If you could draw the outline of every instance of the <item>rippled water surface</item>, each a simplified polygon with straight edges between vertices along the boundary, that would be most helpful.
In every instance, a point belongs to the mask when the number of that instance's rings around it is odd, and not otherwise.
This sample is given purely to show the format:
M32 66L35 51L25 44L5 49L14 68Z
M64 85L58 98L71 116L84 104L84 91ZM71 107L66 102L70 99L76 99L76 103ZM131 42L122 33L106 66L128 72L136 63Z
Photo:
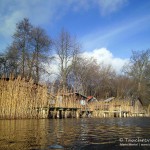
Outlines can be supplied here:
M50 120L46 119L34 120L0 120L0 150L35 150L66 149L79 150L86 149L93 150L106 149L104 150L111 149L150 149L150 118L91 118L83 118L79 119L62 119L54 120L56 119Z

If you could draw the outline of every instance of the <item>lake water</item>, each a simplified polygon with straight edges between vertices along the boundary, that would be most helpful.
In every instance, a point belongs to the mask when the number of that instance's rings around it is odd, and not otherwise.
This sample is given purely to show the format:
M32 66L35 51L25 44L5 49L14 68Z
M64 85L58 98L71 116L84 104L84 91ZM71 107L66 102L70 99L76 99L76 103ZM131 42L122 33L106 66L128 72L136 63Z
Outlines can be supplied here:
M67 150L93 150L106 149L104 150L111 149L117 150L124 149L150 149L150 118L82 118L78 119L50 119L30 120L32 119L26 120L0 120L0 150L48 150L52 149L59 150L63 149Z

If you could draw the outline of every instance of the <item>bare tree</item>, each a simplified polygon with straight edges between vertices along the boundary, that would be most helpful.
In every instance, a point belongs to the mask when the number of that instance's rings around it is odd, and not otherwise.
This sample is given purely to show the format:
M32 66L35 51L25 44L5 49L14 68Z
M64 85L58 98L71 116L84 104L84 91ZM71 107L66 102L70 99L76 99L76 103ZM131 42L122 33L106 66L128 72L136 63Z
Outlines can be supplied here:
M114 84L115 97L122 98L128 98L132 96L135 90L135 86L134 82L129 76L123 75L116 75L116 77L114 79L113 85Z
M132 52L132 56L131 56L129 64L125 67L124 71L134 82L135 87L136 87L134 92L136 96L141 98L142 99L147 99L149 91L148 92L149 87L148 82L149 84L150 72L149 74L150 58L150 49L143 51L134 51Z
M0 76L6 75L5 76L5 77L9 77L10 75L11 74L12 74L16 77L18 74L18 54L17 56L18 52L17 49L14 48L14 44L13 46L9 46L7 50L8 50L6 53L2 54L0 54Z
M55 48L58 58L59 63L60 75L62 82L62 86L65 87L67 86L67 79L72 67L72 62L76 59L80 49L79 43L77 42L76 42L75 38L71 36L68 32L63 29L62 30L58 37L55 41Z
M9 69L8 73L8 77L11 73L12 74L16 77L18 76L20 68L19 65L19 55L18 50L14 44L12 44L8 49L7 53L6 51L6 56L8 68Z
M102 64L98 64L97 61L92 58L89 59L81 57L79 58L78 58L74 67L74 70L71 72L70 77L71 82L76 90L77 91L83 93L81 94L89 95L93 95L100 98L110 96L112 95L112 81L115 74L116 73L112 70L111 66Z
M2 77L2 75L6 75L7 77L7 71L8 73L7 69L8 71L7 65L8 67L7 63L7 59L4 53L3 55L1 52L0 57L0 77Z
M48 36L43 29L39 27L35 27L32 25L31 24L27 18L24 19L16 25L16 30L13 36L13 41L11 45L7 48L6 56L7 60L7 67L10 68L6 70L8 74L13 73L16 77L18 74L27 79L33 78L37 84L40 79L41 74L45 72L45 68L44 68L43 64L47 62L50 54L50 48L52 44L52 41Z
M35 27L37 28L33 28L31 32L31 37L32 43L31 43L33 51L31 55L32 57L31 61L30 62L30 70L29 72L31 77L32 71L36 72L34 73L35 75L35 82L38 82L40 78L40 72L44 72L45 70L44 65L43 67L43 63L45 63L49 57L48 58L49 51L50 53L50 48L52 44L52 40L48 37L44 30L39 27Z
M13 36L13 44L9 47L11 47L11 50L17 49L19 57L18 64L19 62L19 72L22 77L27 76L28 62L26 61L30 60L28 58L28 54L31 49L30 44L31 39L30 35L32 28L33 28L31 24L27 18L24 18L23 20L16 25L16 31Z

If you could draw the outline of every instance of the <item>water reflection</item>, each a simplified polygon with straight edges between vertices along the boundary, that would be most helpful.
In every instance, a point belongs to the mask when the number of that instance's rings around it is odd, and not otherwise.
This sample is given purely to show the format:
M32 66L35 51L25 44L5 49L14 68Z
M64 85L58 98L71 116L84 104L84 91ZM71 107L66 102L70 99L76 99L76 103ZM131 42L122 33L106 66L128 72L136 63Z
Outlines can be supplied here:
M37 150L62 149L71 149L75 150L86 149L103 149L104 147L116 149L129 149L130 147L119 147L120 138L126 139L124 138L145 138L150 139L150 125L149 118L110 118L104 119L84 118L82 119L73 119L51 120L46 119L36 120L0 120L0 149L5 150L24 150L28 149ZM146 146L142 146L137 149L150 149L150 146L144 147ZM138 147L132 147L136 149Z

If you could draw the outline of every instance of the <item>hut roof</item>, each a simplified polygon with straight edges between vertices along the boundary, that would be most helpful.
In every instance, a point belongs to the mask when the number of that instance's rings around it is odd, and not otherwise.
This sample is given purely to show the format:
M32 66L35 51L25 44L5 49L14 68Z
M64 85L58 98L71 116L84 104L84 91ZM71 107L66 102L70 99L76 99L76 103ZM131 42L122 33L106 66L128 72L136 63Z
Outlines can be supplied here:
M95 101L97 101L97 99L93 96L88 96L87 99L88 102Z
M78 96L80 96L87 99L87 96L84 95L77 92L74 93Z

